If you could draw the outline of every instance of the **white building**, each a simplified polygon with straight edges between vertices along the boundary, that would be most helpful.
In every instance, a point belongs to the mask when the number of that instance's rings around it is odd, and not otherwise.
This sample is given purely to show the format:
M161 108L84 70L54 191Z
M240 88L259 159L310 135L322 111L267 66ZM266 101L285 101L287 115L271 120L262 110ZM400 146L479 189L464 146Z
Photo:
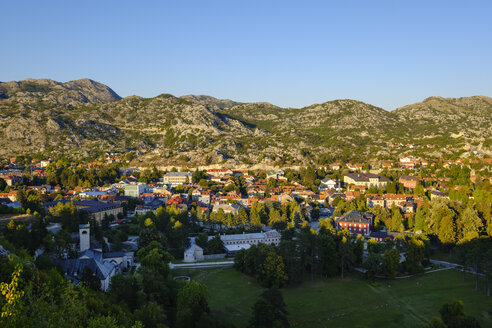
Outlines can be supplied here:
M225 235L220 235L221 240L224 244L225 249L228 254L232 254L239 250L244 249L248 249L252 245L258 245L259 243L268 244L273 244L278 247L281 239L281 234L275 230L272 230L267 232L243 234ZM213 236L209 236L209 240L215 237Z
M146 186L146 184L144 183L137 183L135 184L129 184L124 186L124 195L127 196L138 198L141 194L145 192Z
M189 248L185 250L184 255L184 262L193 262L200 261L204 260L203 249L199 246L195 244L192 244Z
M238 215L240 207L242 207L240 205L232 204L214 204L212 211L212 212L216 213L221 209L223 210L225 214L231 213L233 215Z
M173 186L181 185L185 183L191 183L192 181L192 177L193 173L191 172L169 172L164 175L163 180L164 183Z
M335 189L337 184L337 182L336 181L329 178L324 178L321 182L319 187L321 188L319 189Z

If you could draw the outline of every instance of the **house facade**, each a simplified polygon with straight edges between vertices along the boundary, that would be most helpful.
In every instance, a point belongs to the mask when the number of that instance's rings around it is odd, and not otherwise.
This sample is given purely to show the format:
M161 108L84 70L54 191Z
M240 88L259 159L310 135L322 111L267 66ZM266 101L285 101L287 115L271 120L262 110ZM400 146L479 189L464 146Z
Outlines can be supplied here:
M416 188L417 185L419 180L417 177L411 176L402 175L399 179L399 183L403 184L404 187L408 189L412 189Z
M370 213L366 212L362 212L354 210L350 211L351 212L346 213L340 217L337 221L338 229L341 230L347 229L351 233L353 234L370 235L373 224L374 215Z

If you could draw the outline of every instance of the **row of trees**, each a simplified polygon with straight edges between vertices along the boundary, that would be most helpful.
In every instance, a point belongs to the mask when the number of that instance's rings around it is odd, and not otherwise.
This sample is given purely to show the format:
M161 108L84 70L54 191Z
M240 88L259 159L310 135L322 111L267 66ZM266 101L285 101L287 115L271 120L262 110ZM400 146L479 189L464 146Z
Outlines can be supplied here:
M436 235L443 244L452 244L465 242L483 235L492 235L492 213L490 205L490 201L483 201L479 198L469 202L465 208L458 201L451 201L444 198L438 198L429 203L426 203L417 210L413 227L414 231L422 231L427 233Z
M62 161L57 161L59 162L49 164L45 169L46 177L46 183L52 185L60 185L66 188L74 188L78 186L90 187L99 186L110 183L114 183L119 177L118 168L116 165L104 166L97 168L90 168L80 167L72 168L68 162Z
M399 273L412 274L422 273L424 270L423 266L429 262L430 246L429 240L424 236L399 236L394 240L387 240L383 243L378 243L372 239L368 241L368 250L367 255L364 259L362 266L365 270L365 277L370 280L374 280L377 277L384 276L390 279L396 277Z
M298 231L290 229L284 231L279 246L256 244L249 249L237 252L235 256L235 266L237 270L257 278L260 284L267 287L275 286L279 287L286 284L293 285L300 283L305 275L309 274L312 280L316 276L333 276L339 274L343 278L347 272L362 264L363 256L363 238L349 235L345 230L335 233L323 228L318 233L306 227Z
M182 257L184 251L189 245L188 235L197 229L193 217L189 217L187 212L179 210L176 206L172 205L165 208L159 207L154 213L150 212L137 218L139 225L139 246L144 247L153 241L157 241L161 243L167 251L177 258Z
M298 226L304 222L308 215L306 208L302 207L295 201L288 202L283 205L269 201L264 202L254 202L249 212L242 206L239 207L238 214L234 215L230 213L225 213L221 208L216 212L212 212L208 217L203 214L197 216L200 220L222 226L230 227L245 226L261 227L263 224L268 225L280 230L289 227Z
M252 246L246 250L241 250L236 253L234 267L239 271L256 278L263 287L279 287L300 283L307 274L313 279L317 276L328 277L338 275L343 279L347 273L357 267L364 268L366 277L371 280L378 276L383 275L389 278L394 278L399 272L413 274L423 272L423 264L428 263L430 241L423 236L415 237L400 237L393 241L389 240L384 243L378 243L373 240L368 241L368 252L364 257L364 239L360 236L352 236L346 231L333 232L323 228L317 233L307 227L297 232L292 229L284 231L281 242L278 246L261 244ZM404 254L402 262L400 254Z
M288 278L285 269L285 265L282 257L277 253L277 249L272 245L260 244L258 245L253 245L247 250L244 249L237 252L234 258L234 267L239 271L255 277L261 286L268 287L282 287L287 284Z

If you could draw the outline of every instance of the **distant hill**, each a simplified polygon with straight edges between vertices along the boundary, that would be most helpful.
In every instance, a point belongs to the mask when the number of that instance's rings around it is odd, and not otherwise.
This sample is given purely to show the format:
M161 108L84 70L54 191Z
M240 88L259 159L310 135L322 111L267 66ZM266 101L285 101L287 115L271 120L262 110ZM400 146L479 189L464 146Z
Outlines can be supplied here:
M87 156L106 151L117 152L137 151L142 148L151 149L143 158L145 162L163 164L256 163L303 164L341 159L360 159L377 156L388 157L396 150L387 147L387 142L458 144L478 147L485 151L491 151L492 99L487 97L451 98L431 97L420 103L405 106L392 112L361 102L348 99L332 101L300 108L281 108L268 103L243 103L200 95L176 97L165 93L151 99L134 96L121 99L113 90L103 84L87 79L62 83L50 80L29 80L0 83L0 137L5 141L0 150L1 156L42 152L53 154L65 152L77 156Z
M406 123L407 135L411 133L416 133L420 136L428 136L432 135L443 136L455 136L461 134L470 139L484 141L492 137L492 99L484 96L476 96L474 97L453 98L431 97L427 98L423 102L405 106L397 109L391 113L397 116L399 121Z

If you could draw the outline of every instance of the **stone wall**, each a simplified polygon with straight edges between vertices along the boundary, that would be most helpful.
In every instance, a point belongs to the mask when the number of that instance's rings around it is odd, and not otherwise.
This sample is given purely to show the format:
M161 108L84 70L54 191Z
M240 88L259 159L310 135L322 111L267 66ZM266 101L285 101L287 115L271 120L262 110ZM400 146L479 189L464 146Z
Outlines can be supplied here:
M225 253L221 254L216 254L204 255L204 259L206 260L213 259L221 259L226 258L227 254Z

